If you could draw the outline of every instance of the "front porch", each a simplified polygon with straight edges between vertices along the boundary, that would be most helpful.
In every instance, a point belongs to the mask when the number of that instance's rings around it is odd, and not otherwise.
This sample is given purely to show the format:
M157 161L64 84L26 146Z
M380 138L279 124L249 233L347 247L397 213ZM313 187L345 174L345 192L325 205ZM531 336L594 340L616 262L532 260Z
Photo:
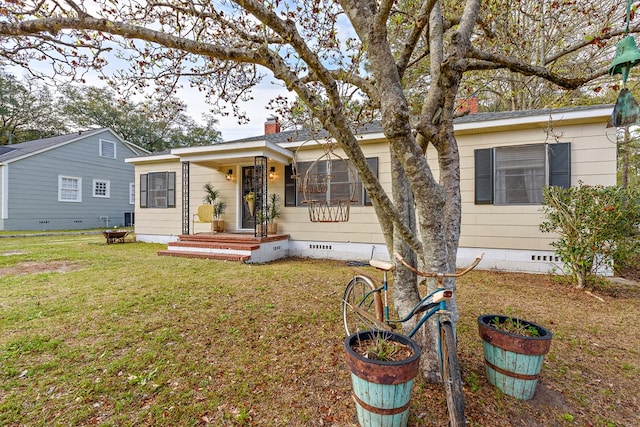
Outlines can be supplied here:
M168 243L168 248L157 253L161 256L175 256L195 258L202 258L253 263L261 263L268 262L288 256L288 235L282 234L270 235L266 237L255 237L253 233L214 233L208 232L189 235L180 235L178 241Z

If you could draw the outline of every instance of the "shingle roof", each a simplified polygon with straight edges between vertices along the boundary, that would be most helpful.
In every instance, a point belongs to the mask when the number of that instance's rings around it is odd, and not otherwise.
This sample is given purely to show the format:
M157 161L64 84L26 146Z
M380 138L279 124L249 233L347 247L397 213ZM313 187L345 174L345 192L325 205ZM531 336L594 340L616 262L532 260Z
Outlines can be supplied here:
M485 121L500 120L515 118L522 118L542 115L570 113L605 108L613 108L613 104L609 104L605 105L600 105L578 106L550 109L552 108L544 109L509 111L497 112L489 112L470 114L455 119L454 123L458 124L463 123L469 123Z
M63 144L73 141L79 138L93 135L102 132L107 128L103 128L99 129L86 131L40 139L28 141L20 143L2 146L0 146L0 162L3 162L25 156Z
M484 112L465 115L454 120L454 124L482 122L515 118L523 118L551 114L559 114L592 110L596 109L613 107L613 105L591 105L589 106L577 106L553 109L545 109L527 110L496 112ZM302 141L314 138L321 139L328 136L328 132L323 129L319 130L304 130L292 130L266 135L262 135L224 142L222 143L258 141L264 140L276 143L281 143L293 141ZM382 128L380 122L374 122L360 127L356 132L356 135L362 135L382 132Z

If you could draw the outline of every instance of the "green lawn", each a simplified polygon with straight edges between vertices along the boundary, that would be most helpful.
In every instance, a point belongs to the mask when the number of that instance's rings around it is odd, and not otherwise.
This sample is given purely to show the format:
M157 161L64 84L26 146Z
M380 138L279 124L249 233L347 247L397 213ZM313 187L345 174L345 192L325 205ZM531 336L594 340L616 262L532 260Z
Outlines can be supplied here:
M188 426L192 425L329 426L356 426L348 373L344 364L340 303L344 286L354 271L342 262L295 259L260 265L156 256L165 245L134 243L106 245L101 235L60 235L45 237L0 238L0 425L21 426ZM507 275L473 272L459 286L460 322L460 351L470 425L502 426L521 425L516 420L531 419L542 425L585 425L631 425L640 410L635 388L640 375L637 291L614 297L616 304L603 304L594 298L551 283L545 276ZM500 393L485 381L475 319L478 314L509 308L551 328L557 336L543 371L543 398L521 403ZM440 387L418 381L412 403L410 425L442 425L445 407ZM557 312L572 305L591 318L612 309L599 324L571 323ZM630 326L626 337L614 347L603 337ZM533 286L545 287L534 302L523 304L523 295ZM607 362L614 367L602 372Z

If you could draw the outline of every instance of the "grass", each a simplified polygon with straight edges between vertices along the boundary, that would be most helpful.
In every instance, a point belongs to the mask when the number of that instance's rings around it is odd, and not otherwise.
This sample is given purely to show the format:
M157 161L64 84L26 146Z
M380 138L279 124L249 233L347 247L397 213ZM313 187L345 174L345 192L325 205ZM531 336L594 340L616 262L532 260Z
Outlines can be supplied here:
M296 259L258 265L156 256L163 245L137 243L105 245L102 235L60 235L0 239L0 284L0 426L132 426L280 426L357 426L348 373L344 361L340 303L344 286L354 272L342 262ZM545 276L472 272L458 284L458 301L461 312L458 334L467 413L472 426L553 425L623 426L640 424L637 379L640 375L640 291L636 288L612 288L599 293L607 302L554 283ZM486 382L475 318L482 313L504 313L509 308L517 317L544 325L554 333L552 348L545 361L536 397L526 403L504 395ZM410 425L445 426L445 404L441 387L418 380L413 394Z

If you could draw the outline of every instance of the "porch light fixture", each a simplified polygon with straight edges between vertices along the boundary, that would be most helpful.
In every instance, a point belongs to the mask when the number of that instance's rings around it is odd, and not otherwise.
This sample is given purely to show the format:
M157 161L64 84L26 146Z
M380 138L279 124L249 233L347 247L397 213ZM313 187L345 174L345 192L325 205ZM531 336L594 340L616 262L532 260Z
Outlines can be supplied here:
M233 171L232 169L228 169L226 176L226 180L228 181L232 181L233 179Z
M274 166L271 166L269 170L269 178L270 180L274 180L276 176L276 171Z

